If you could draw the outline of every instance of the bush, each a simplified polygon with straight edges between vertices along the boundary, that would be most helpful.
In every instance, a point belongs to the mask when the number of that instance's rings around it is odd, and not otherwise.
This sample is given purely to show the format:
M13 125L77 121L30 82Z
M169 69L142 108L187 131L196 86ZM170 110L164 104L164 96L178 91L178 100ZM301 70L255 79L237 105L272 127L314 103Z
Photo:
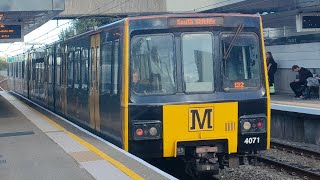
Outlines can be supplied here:
M2 70L6 70L8 65L6 61L4 60L6 59L0 58L0 72Z

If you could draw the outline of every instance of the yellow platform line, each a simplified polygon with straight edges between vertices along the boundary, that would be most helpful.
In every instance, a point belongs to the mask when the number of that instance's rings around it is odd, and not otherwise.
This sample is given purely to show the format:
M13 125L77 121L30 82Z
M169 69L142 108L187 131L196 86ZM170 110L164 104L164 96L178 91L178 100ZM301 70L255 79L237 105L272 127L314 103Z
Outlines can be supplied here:
M78 136L67 130L49 118L36 110L30 107L31 109L42 117L47 121L60 130L65 132L66 133L75 140L99 156L113 165L126 174L131 178L137 180L143 180L144 178L139 175L124 165L118 161L114 159L97 148L89 143Z

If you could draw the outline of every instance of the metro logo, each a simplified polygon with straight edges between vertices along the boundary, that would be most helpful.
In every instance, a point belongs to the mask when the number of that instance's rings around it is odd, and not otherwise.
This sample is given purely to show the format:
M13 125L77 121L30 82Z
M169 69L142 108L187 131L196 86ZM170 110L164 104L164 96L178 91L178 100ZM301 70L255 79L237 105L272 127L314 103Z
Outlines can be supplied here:
M208 107L204 108L190 108L189 111L189 131L208 131L213 130L213 108L211 107Z

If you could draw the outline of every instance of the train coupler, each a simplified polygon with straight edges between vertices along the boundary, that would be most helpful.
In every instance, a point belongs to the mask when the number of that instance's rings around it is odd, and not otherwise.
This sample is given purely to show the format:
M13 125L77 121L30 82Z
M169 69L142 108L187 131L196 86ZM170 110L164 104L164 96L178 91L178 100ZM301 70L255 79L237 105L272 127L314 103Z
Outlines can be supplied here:
M200 163L196 163L196 172L199 174L210 174L215 175L219 173L219 165L218 163L202 162Z
M185 172L192 177L194 178L192 179L203 179L200 177L210 177L210 176L219 174L219 164L217 159L215 158L209 159L202 156L203 155L202 153L201 157L194 157L190 159L186 162L186 166Z
M210 147L207 146L203 147L197 147L196 149L195 166L195 170L197 174L206 174L215 175L219 173L219 162L217 156L216 158L217 147Z

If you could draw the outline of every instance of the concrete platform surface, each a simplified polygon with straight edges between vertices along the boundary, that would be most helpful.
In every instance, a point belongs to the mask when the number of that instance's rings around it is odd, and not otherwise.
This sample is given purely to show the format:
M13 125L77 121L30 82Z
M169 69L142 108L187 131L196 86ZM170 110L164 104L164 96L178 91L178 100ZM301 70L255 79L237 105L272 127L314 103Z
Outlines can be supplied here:
M271 95L271 103L280 104L292 105L306 107L316 108L320 108L320 100L318 99L299 99L291 95Z
M72 179L76 180L81 179L94 179L92 175L82 168L79 163L78 163L36 126L32 123L19 111L2 96L0 96L0 179L4 180L21 179L32 180L55 179Z
M13 96L5 91L0 91L0 180L13 179L69 179L114 179L118 180L135 179L176 179L169 175L140 159L104 140L52 113L18 96Z
M318 99L300 99L296 98L291 95L271 95L271 108L274 110L286 111L291 112L303 113L307 114L320 115L320 100Z

